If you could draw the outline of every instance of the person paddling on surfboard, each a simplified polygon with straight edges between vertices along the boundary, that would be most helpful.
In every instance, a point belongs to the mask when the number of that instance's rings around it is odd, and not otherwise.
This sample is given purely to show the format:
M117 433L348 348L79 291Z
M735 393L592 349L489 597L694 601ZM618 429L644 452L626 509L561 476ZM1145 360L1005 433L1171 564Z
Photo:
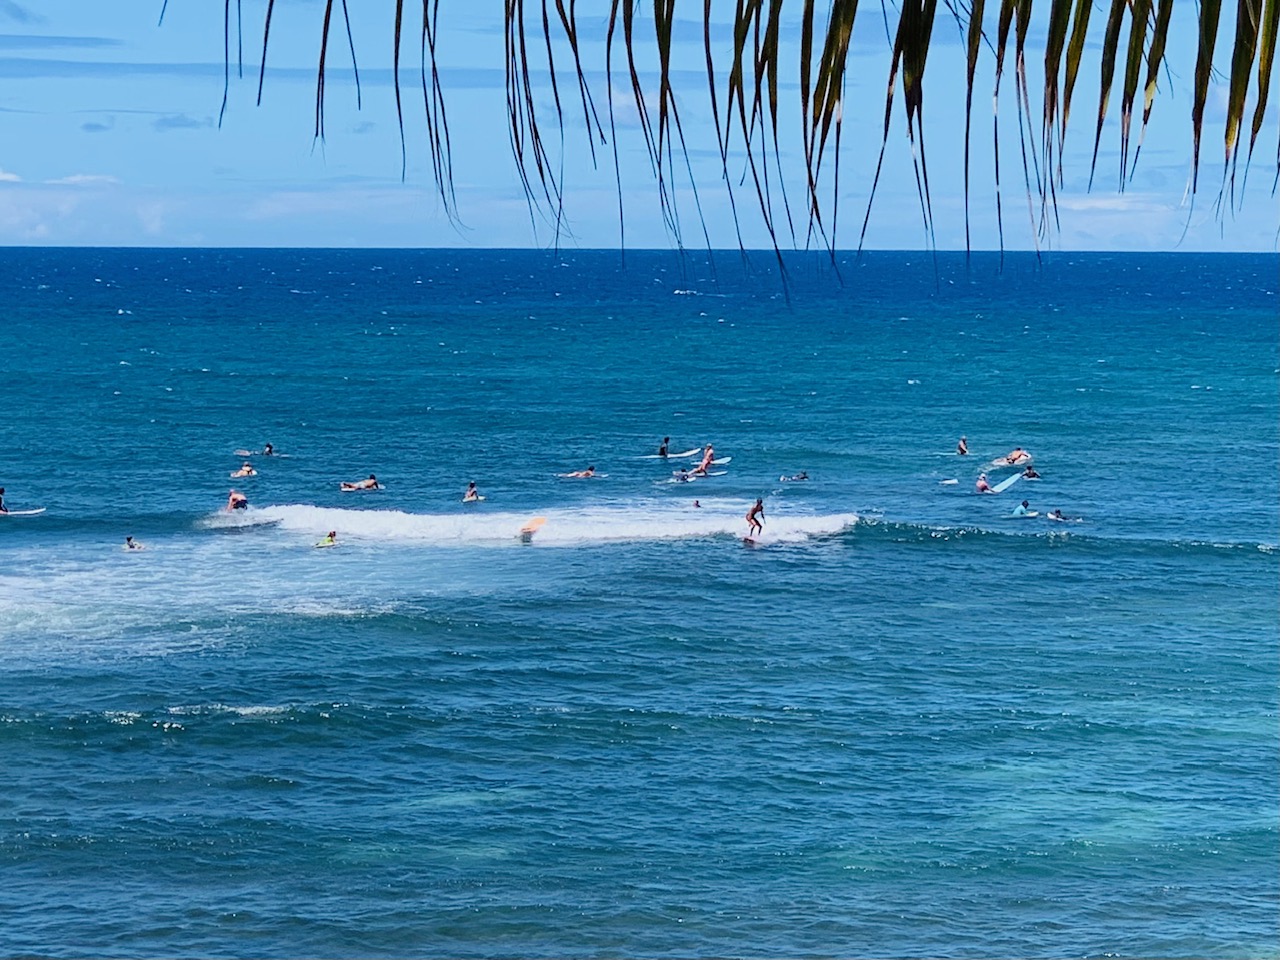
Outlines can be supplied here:
M256 476L256 471L248 461L245 461L240 469L230 474L231 478L239 478L252 476Z
M594 465L589 465L586 469L560 475L565 478L590 478L595 476L595 469Z
M762 533L762 523L764 516L764 510L762 498L758 498L755 503L749 510L745 516L749 526L748 534L746 539L750 540L755 535Z
M986 478L986 473L979 474L975 487L977 493L994 493Z
M1026 516L1029 512L1029 501L1024 499L1021 504L1014 508L1012 515L1015 516Z
M371 473L367 479L355 482L344 482L340 483L340 489L346 491L367 490L378 489L380 486L375 475Z

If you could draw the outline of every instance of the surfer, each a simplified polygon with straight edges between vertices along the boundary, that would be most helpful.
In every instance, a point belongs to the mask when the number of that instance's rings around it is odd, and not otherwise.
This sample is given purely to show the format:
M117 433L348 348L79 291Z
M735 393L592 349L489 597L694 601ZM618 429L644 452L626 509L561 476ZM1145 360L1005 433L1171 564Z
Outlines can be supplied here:
M779 478L783 482L794 482L807 481L809 478L807 471L802 471L789 477L784 476Z
M693 473L698 474L705 474L714 459L714 450L712 445L708 444L705 449L700 464L694 468Z
M1016 465L1031 459L1031 455L1027 451L1020 447L1016 447L1005 456L1001 458L1003 462L1009 465Z
M658 456L662 458L668 458L669 450L670 437L664 437L658 451Z
M124 545L126 550L140 550L145 549L142 544L134 540L132 536L126 536Z
M375 475L371 473L367 479L362 480L355 482L340 482L340 489L346 491L368 490L381 488Z
M315 545L318 547L326 547L336 545L336 531L331 530Z
M1019 505L1014 508L1012 515L1017 517L1026 516L1029 512L1029 501L1024 499Z
M957 455L968 455L967 437L962 435L957 444Z
M463 498L463 502L475 502L481 500L482 498L477 489L475 481L471 481L468 485Z
M230 474L230 478L239 478L252 476L256 476L256 471L247 460L245 461L240 469Z
M9 513L8 509L4 503L4 488L0 487L0 513Z
M699 500L695 499L693 502L693 507L696 508L701 508L701 504L700 504Z
M267 456L272 456L274 452L273 444L269 443L266 443L262 451L262 455Z
M764 516L764 510L762 498L758 498L753 506L747 512L746 517L749 527L747 539L752 539L753 535L758 534L762 532L762 523Z
M681 468L674 476L674 480L677 482L688 482L694 479L687 470Z
M975 487L977 493L994 493L986 478L986 473L979 474Z
M595 476L595 469L594 465L590 465L584 470L576 471L560 475L565 478L590 478Z
M1025 469L1022 474L1023 479L1040 479L1041 475L1033 468L1035 467L1029 465Z
M233 489L230 491L226 508L228 512L245 509L249 506L246 495Z

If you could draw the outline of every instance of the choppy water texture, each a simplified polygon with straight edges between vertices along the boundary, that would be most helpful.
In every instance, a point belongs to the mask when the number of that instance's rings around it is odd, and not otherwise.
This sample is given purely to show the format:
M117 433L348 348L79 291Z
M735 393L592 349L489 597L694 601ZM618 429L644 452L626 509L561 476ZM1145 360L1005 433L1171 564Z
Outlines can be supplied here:
M0 953L63 956L1034 956L1275 957L1278 930L1277 285L1277 257L1016 256L1006 260L876 254L842 263L840 280L820 260L794 260L785 292L763 256L746 272L735 255L681 261L671 254L594 253L10 251L0 253L6 350L0 356L0 477L10 509L47 507L43 516L0 518ZM1032 450L1042 477L991 497L973 493L981 466L1018 444ZM680 485L654 451L665 434L679 451L713 441L727 474ZM268 443L288 457L255 459L245 515L221 515L239 450ZM765 497L765 537L745 547L745 510ZM342 494L337 483L373 472L385 490ZM555 476L590 464L608 476L581 482ZM529 544L515 534L534 515L548 520ZM1083 520L1059 525L1042 518L1053 507ZM487 500L458 502L473 478ZM1041 518L1008 516L1023 497ZM339 548L311 549L332 528ZM123 552L126 533L149 549Z

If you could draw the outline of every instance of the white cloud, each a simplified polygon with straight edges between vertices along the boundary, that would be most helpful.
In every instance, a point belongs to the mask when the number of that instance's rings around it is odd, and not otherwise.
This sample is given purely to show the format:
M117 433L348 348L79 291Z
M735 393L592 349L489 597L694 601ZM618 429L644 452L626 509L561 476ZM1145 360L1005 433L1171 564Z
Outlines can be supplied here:
M0 168L0 182L21 182L22 178L16 174L6 171L2 168Z
M50 185L103 185L120 184L120 180L114 176L94 174L74 174L64 177L45 180L44 183Z

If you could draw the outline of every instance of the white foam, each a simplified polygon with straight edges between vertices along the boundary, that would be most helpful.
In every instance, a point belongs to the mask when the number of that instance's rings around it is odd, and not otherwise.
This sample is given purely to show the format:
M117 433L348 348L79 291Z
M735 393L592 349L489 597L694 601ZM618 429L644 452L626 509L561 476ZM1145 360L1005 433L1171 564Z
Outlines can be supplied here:
M312 536L334 529L340 539L470 545L510 543L517 540L520 530L534 514L547 518L535 538L535 543L567 545L577 544L739 536L746 530L744 517L749 501L709 500L697 511L684 504L674 506L666 500L625 506L593 506L572 510L541 510L519 513L420 514L394 510L354 510L297 504L261 508L260 516L277 522L279 531ZM858 521L856 514L796 515L769 516L766 510L766 540L793 542L840 532Z

